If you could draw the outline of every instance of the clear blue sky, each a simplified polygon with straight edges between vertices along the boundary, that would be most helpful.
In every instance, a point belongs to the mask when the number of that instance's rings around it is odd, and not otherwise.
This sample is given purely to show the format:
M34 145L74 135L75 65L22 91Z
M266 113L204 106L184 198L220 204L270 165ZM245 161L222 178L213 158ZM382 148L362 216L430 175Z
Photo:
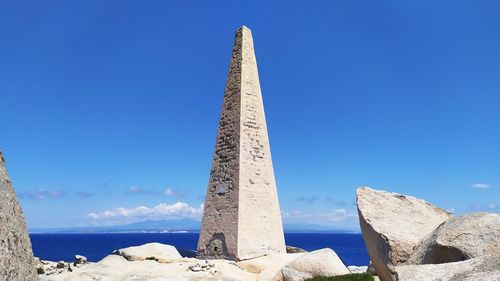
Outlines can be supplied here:
M337 228L357 229L355 190L361 185L413 195L458 213L480 210L500 212L500 3L495 1L263 1L256 3L244 1L150 1L0 1L0 148L4 151L9 171L30 227L51 227L116 224L152 218L198 218L206 189L234 33L243 23L252 29L258 62L280 201L286 222L310 222Z

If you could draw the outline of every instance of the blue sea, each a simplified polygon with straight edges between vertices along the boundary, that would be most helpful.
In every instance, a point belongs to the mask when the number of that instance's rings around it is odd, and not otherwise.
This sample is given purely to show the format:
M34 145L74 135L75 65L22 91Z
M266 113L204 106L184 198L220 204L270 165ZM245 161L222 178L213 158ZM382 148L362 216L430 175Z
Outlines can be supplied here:
M126 247L140 245L151 242L157 242L175 246L180 251L183 256L193 256L195 252L198 238L198 233L114 233L110 234L30 234L34 255L44 260L61 261L73 261L76 254L82 255L87 257L89 261L97 261L110 254L115 250ZM336 252L346 265L368 265L369 261L369 257L363 240L361 234L331 233L289 233L285 235L286 244L302 248L309 251L327 247L332 249Z

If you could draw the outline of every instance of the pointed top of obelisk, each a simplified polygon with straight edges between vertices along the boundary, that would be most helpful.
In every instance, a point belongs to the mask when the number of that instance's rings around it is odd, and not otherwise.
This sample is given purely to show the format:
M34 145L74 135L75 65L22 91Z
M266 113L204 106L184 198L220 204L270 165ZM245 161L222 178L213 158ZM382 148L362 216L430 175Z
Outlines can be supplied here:
M236 30L236 38L238 38L238 37L242 39L244 38L242 38L243 36L241 35L246 34L250 34L250 37L252 33L251 31L247 26L243 25L241 27Z
M251 31L247 26L243 25L238 29L241 30L246 30Z

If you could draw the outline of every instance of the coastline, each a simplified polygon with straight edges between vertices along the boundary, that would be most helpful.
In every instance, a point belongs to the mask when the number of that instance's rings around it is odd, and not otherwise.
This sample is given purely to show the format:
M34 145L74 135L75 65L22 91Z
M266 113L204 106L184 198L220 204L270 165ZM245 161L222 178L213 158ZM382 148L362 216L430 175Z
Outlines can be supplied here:
M65 233L47 234L31 233L30 236L32 243L34 254L43 260L63 261L72 261L75 255L82 255L87 257L91 261L96 262L108 255L116 249L140 245L151 242L158 242L175 246L183 256L190 257L195 256L196 244L198 237L198 233L192 232L186 233L77 233L63 234ZM295 246L310 251L322 248L330 248L334 249L342 260L347 264L361 266L368 265L369 257L361 235L357 233L285 233L285 239L288 245Z

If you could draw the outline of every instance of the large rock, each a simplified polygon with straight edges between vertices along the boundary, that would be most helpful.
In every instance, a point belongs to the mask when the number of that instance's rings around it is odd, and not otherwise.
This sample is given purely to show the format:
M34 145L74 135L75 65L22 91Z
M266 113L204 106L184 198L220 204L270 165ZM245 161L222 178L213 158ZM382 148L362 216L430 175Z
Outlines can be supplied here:
M34 259L25 221L22 210L17 200L13 187L6 169L2 152L0 150L0 280L19 281L23 281L38 280Z
M419 243L419 241L428 235L442 223L451 217L451 214L420 199L414 197L383 191L376 190L366 187L362 187L357 190L357 205L359 216L360 224L364 240L373 264L380 279L384 281L394 280L393 275L392 267L406 262L410 257L413 252L413 248Z
M282 269L283 279L285 281L297 281L319 276L332 276L348 274L350 273L349 269L344 264L333 250L328 248L313 251L305 254L290 262Z
M124 257L128 261L153 260L165 262L170 261L182 259L182 257L174 246L157 243L147 243L147 244L120 249L113 252L113 254L119 255Z
M487 281L500 280L500 253L496 253L497 254L483 256L465 261L437 264L415 265L405 265L395 267L395 275L397 281L481 281Z
M415 249L407 264L432 264L461 261L481 256L500 252L500 214L488 213L473 213L457 217L451 218L442 224L426 238L420 242Z

